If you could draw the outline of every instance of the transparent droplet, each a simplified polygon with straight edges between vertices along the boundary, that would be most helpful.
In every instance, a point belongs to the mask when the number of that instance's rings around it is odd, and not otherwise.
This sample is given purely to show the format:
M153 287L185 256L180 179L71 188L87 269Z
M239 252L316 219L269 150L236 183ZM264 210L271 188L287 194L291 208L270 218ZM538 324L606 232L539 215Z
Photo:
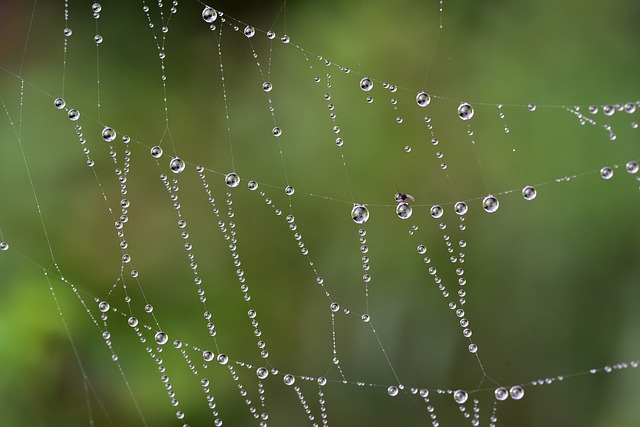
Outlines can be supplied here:
M528 105L528 110L531 111L535 111L537 107L536 108L536 104L531 103L529 104Z
M233 188L238 186L240 182L240 178L237 174L232 172L232 173L227 174L225 177L225 181L227 186Z
M458 108L458 113L459 117L463 120L468 120L472 118L473 117L474 111L471 105L465 102L462 102Z
M406 202L402 202L397 205L396 209L396 213L399 218L404 220L410 218L412 214L412 210L411 206L407 203Z
M135 317L130 317L128 320L128 322L129 326L134 327L136 327L137 326L139 322L138 321Z
M203 9L202 16L205 22L210 23L214 22L217 18L218 14L213 8L207 6Z
M161 331L155 334L155 340L159 345L163 345L167 343L168 341L168 335L165 333Z
M248 188L253 191L257 189L258 188L258 184L257 182L252 180L248 182Z
M116 133L113 129L109 127L105 127L102 132L102 137L106 142L110 142L114 141L116 137Z
M246 26L244 30L244 35L249 38L253 37L255 34L255 30L254 28L250 26Z
M322 386L326 385L327 381L328 380L324 377L319 377L317 380L318 384L321 386Z
M425 245L419 245L417 248L417 252L420 254L422 254L426 253L427 249Z
M9 249L9 247L8 243L7 243L3 241L4 242L0 242L0 250L5 251Z
M264 92L270 92L272 89L272 85L269 81L265 81L262 86Z
M204 351L203 352L203 359L207 362L211 362L214 358L214 353L208 350Z
M285 193L290 196L294 194L295 193L295 189L291 186L287 186L285 189Z
M78 120L80 116L80 112L78 110L74 109L70 109L68 112L68 116L70 120L74 121Z
M364 323L368 323L370 320L370 315L366 314L363 314L361 317L361 318Z
M476 344L470 344L468 347L469 352L473 354L475 354L477 352L478 348Z
M152 156L152 157L156 158L156 159L161 157L163 155L163 151L161 147L159 146L155 146L151 148L150 152Z
M288 35L284 35L281 37L281 41L285 44L288 44L290 41L290 37Z
M274 127L272 130L272 134L276 137L277 137L281 136L282 132L281 128L277 127Z
M522 193L524 199L529 201L535 199L537 195L537 193L534 187L530 186L527 186L523 188Z
M100 4L99 3L95 3L92 5L92 9L94 13L99 13L102 9Z
M607 180L613 177L613 170L609 167L603 167L602 169L601 167L600 173L602 178Z
M464 202L458 202L454 204L454 209L457 215L464 215L467 213L468 209L468 207L466 203Z
M276 34L272 31L268 31L267 34L267 38L268 38L272 40L276 37Z
M371 79L367 77L364 77L360 82L360 86L363 91L370 91L373 87L373 83Z
M66 103L64 99L62 98L56 98L54 101L54 107L58 109L63 109L66 105Z
M507 399L509 397L509 393L507 389L503 387L500 387L496 389L494 393L495 394L495 398L499 401L503 401Z
M351 212L351 215L354 222L358 224L362 224L367 222L369 218L369 210L365 207L367 206L355 204Z
M524 389L520 386L514 386L510 388L509 393L512 399L516 400L520 400L524 395Z
M443 213L443 208L439 205L433 205L430 209L430 213L432 217L437 219L438 218L442 217Z
M98 305L99 310L104 313L105 312L109 311L110 307L109 303L105 301L101 301Z
M70 37L72 34L72 30L69 28L65 28L64 30L64 34L66 37Z
M639 166L637 162L633 161L630 161L626 163L626 168L628 172L628 173L633 174L637 173L639 170Z
M428 94L424 92L420 92L416 97L416 101L419 106L421 107L425 107L430 104L431 99L429 95Z
M387 390L388 394L393 397L397 396L399 392L399 390L397 386L389 386Z
M462 390L457 390L453 393L453 397L456 403L460 404L464 404L467 400L468 398L468 394L466 391Z
M146 304L144 308L145 312L149 313L153 312L154 309L152 305L150 304Z
M485 211L489 213L493 213L497 211L499 207L499 203L497 199L493 196L492 195L485 197L483 200L482 205Z
M294 384L295 380L295 378L294 376L290 374L286 374L283 379L283 380L285 384L290 386L290 385Z
M226 365L228 363L229 359L227 355L221 353L221 354L218 355L217 358L218 363L222 365Z
M177 174L183 172L185 169L186 165L184 161L178 157L174 157L170 162L170 167L171 171Z
M607 116L611 116L615 113L615 109L613 106L609 105L604 105L602 108L603 113Z

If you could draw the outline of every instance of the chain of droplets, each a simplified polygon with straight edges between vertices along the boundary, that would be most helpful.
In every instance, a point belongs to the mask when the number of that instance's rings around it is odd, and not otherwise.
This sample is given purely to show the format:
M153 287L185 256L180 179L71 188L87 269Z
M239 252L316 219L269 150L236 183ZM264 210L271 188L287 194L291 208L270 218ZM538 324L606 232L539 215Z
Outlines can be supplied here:
M237 247L237 243L235 225L233 221L226 222L223 220L215 199L206 178L204 167L198 165L196 169L214 214L218 220L218 225L220 230L223 234L225 240L229 242L228 248L233 259L233 263L236 268L236 275L240 284L240 289L243 294L243 298L249 307L247 314L252 326L254 335L258 340L257 345L260 350L260 354L263 359L268 359L269 353L266 347L266 343L262 338L262 332L259 328L259 323L257 319L257 312L251 306L251 298L245 276L244 270L240 268L241 264L240 255ZM240 178L234 173L228 173L225 178L226 185L230 188L236 187L240 183ZM232 206L232 196L231 192L227 192L227 215L231 220L235 215Z
M98 23L101 15L102 8L99 3L93 3L92 7L93 15L95 22L95 32L94 41L96 45L96 76L97 94L96 92L97 100L97 110L98 120L100 120L101 107L100 84L100 72L99 49L100 46L103 42L103 37L104 36L100 35Z
M154 31L155 25L151 17L150 10L145 1L143 0L143 11L146 15L149 27L151 30L154 41L158 52L158 56L160 60L161 74L161 78L163 89L163 97L165 117L166 126L169 126L169 119L167 93L165 66L165 60L166 56L165 49L166 35L169 30L169 22L172 16L177 13L178 0L173 0L169 17L165 20L162 1L158 0L158 5L160 16L162 39L161 41L159 40L155 30Z
M64 98L65 86L66 76L67 56L68 50L69 38L72 34L72 31L69 26L69 0L64 0L64 15L65 27L63 31L64 36L63 47L63 61L62 80L62 84L61 97Z
M247 398L248 393L242 384L238 375L233 366L229 365L227 367L229 371L234 382L236 382L238 388L241 396L244 398L244 404L248 407L249 411L256 420L260 420L259 427L267 427L268 413L264 412L259 413L257 408L253 404L252 400L248 396ZM261 386L258 388L259 398L261 403L261 407L264 408L265 404L264 390Z
M592 105L588 107L588 112L594 116L601 111L606 117L610 117L614 115L616 111L623 112L623 111L629 114L634 114L640 106L640 101L633 102L628 102L624 104L616 104L614 105L608 104L600 106ZM580 106L569 107L563 106L562 108L576 116L578 118L580 125L590 124L594 126L598 125L596 120L583 114L580 109ZM607 124L601 125L608 133L610 141L616 140L617 137L611 125ZM634 129L638 129L638 124L636 121L632 121L630 126Z

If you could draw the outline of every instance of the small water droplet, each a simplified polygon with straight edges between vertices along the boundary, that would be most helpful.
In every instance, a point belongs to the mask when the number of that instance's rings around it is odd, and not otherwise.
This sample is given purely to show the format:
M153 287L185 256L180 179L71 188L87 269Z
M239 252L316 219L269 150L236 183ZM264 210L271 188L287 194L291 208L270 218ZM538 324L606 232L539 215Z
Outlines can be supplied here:
M264 92L270 92L272 89L272 85L269 81L265 81L262 86Z
M103 37L100 35L95 35L94 40L96 44L101 44L103 41Z
M109 311L110 307L109 303L108 303L105 301L101 301L98 305L99 310L104 313L108 311Z
M600 173L602 178L607 180L613 177L613 170L609 167L603 167L602 169L601 167Z
M78 110L74 109L70 109L68 112L68 116L70 120L75 121L77 121L78 120L80 116L80 112Z
M248 188L253 191L257 189L258 188L258 184L257 182L252 180L248 182Z
M393 397L397 396L399 392L399 391L398 387L394 386L389 386L387 390L388 394Z
M630 161L626 163L626 168L628 172L628 173L633 174L637 173L639 170L639 166L637 162L633 161Z
M528 110L533 112L534 111L535 111L537 107L536 108L536 104L532 103L528 104Z
M281 128L278 127L274 127L272 130L272 134L276 137L280 137L282 135L282 131Z
M523 188L522 193L524 199L529 201L535 199L537 195L537 192L535 188L531 186L527 186Z
M498 387L494 392L495 397L498 401L502 401L506 400L509 396L509 393L507 389L503 387Z
M456 403L460 404L464 404L467 400L468 398L468 394L466 391L462 390L457 390L453 393L453 397Z
M611 116L615 113L615 109L613 106L609 105L604 105L602 108L603 113L607 116Z
M56 98L54 101L54 107L58 109L63 109L66 105L66 103L64 99L62 98Z
M156 159L161 157L163 155L163 151L161 147L157 146L155 146L151 148L150 152L152 156L152 157L156 158Z
M221 353L221 354L218 355L217 358L218 363L222 365L226 365L228 363L229 359L227 355Z
M433 205L430 209L430 213L432 217L437 219L443 216L443 208L439 205Z
M294 194L295 192L295 191L294 187L290 186L287 186L285 189L285 193L290 196Z

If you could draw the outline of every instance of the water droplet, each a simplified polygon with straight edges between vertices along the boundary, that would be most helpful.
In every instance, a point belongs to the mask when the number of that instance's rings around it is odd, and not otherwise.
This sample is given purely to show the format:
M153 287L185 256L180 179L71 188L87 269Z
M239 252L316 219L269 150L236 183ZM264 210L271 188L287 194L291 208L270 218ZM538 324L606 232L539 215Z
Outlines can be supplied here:
M335 303L331 303L330 308L332 312L337 312L341 309L340 308L339 304L334 302Z
M388 394L393 397L397 396L399 392L399 391L398 387L394 386L389 386L387 390Z
M412 214L412 210L411 206L407 203L406 202L402 202L397 205L396 209L396 213L399 218L404 220L410 218Z
M468 398L468 394L466 391L462 390L457 390L453 393L453 397L456 403L460 404L464 404L467 400Z
M248 188L253 191L257 189L258 188L258 184L257 182L252 180L248 182Z
M322 386L326 385L327 381L328 380L324 377L319 377L317 380L318 384L321 386Z
M482 205L485 211L489 213L493 213L497 211L499 207L499 202L494 196L490 195L483 199Z
M68 116L70 120L74 121L78 120L80 116L80 112L78 110L74 109L70 109L68 112Z
M514 386L510 388L509 393L512 399L516 400L520 400L524 395L524 389L520 386Z
M276 34L272 31L268 31L267 33L267 37L272 40L276 37Z
M159 345L163 345L167 343L168 341L168 335L165 333L161 331L155 334L155 340Z
M462 102L458 108L458 114L461 119L466 121L472 118L474 114L474 111L471 105L465 102Z
M531 103L529 104L528 105L528 110L531 111L535 111L537 107L536 108L536 104L532 103Z
M284 35L281 37L281 41L285 44L288 44L290 41L290 37L288 35Z
M62 98L56 98L54 101L54 107L58 109L62 109L65 107L66 103L64 99Z
M437 219L438 218L442 217L443 213L443 208L439 205L433 205L430 209L430 213L432 217Z
M611 178L613 175L613 170L609 167L603 167L602 169L601 167L600 173L602 178L607 180Z
M277 127L274 127L272 130L272 134L276 137L277 137L281 136L282 132L281 128Z
M101 301L98 305L99 310L104 313L105 312L109 311L110 307L109 303L108 303L105 301Z
M269 81L265 81L262 86L264 92L270 92L272 89L272 85Z
M100 35L96 35L94 38L95 43L97 44L101 44L103 41L103 37Z
M172 172L176 173L180 173L184 171L186 166L184 161L178 157L174 157L170 162L170 168Z
M246 26L244 30L244 35L249 38L253 37L255 34L255 30L254 28L250 26Z
M226 365L228 363L229 359L227 355L221 353L221 354L218 355L217 358L218 363L222 365Z
M417 248L417 252L420 254L422 254L426 253L427 249L425 245L419 245Z
M66 37L70 37L72 34L72 30L69 28L65 28L64 30L64 34Z
M399 125L400 124L403 122L403 118L400 116L399 115L396 119L396 121Z
M455 209L456 214L461 215L467 214L468 208L465 202L457 202L454 206L454 211Z
M494 392L495 397L498 401L502 401L506 400L509 396L509 393L507 389L503 387L498 387Z
M295 193L295 189L291 186L287 186L285 189L285 193L290 196L294 194Z
M425 107L430 104L431 99L429 95L425 92L421 92L417 94L416 99L417 104L421 107Z
M615 113L615 109L613 106L609 105L606 105L602 107L602 109L603 113L607 116L611 116Z
M146 304L144 308L145 312L149 313L153 312L154 309L152 305L150 304Z
M213 8L207 6L203 9L202 16L205 22L210 23L214 22L217 18L218 14Z
M351 214L353 221L357 224L362 224L367 222L369 218L369 210L365 207L367 206L355 204L351 212Z
M368 323L370 320L370 316L367 314L363 314L361 317L361 318L364 323Z
M478 350L478 348L476 344L470 344L468 347L469 352L473 354L475 354Z
M373 87L373 83L371 79L367 77L364 77L360 82L360 86L363 91L370 91Z
M295 383L295 378L294 376L290 374L286 374L283 379L284 383L289 386Z
M163 155L163 151L161 147L157 146L155 146L151 148L150 152L152 156L152 157L156 158L156 159L161 157Z
M534 187L530 186L527 186L523 188L522 193L524 199L529 201L535 199L537 195L537 193Z
M626 163L626 168L628 172L628 173L633 174L637 173L639 170L639 166L637 162L633 161L630 161Z
M204 351L203 352L203 359L208 362L211 362L214 358L214 353L208 350Z
M235 173L230 173L225 176L225 181L227 186L232 188L237 187L240 182L240 180L239 176Z
M135 317L130 317L128 320L128 322L129 326L134 327L136 327L137 326L139 322L138 321Z
M110 142L114 141L116 137L116 133L113 129L109 127L105 127L102 132L102 137L106 142Z

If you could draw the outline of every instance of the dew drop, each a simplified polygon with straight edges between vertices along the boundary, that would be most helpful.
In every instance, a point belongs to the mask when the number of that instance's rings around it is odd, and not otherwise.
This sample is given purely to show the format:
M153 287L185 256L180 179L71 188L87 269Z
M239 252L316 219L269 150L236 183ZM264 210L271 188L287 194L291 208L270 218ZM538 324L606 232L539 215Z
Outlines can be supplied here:
M257 182L252 180L248 182L248 188L253 191L257 189L258 188L258 184Z
M214 358L214 353L208 350L204 351L203 352L203 359L207 362L211 362Z
M368 314L363 314L361 317L361 318L364 323L368 323L370 320L370 315Z
M217 357L218 364L225 365L228 363L229 359L227 355L223 354L219 354Z
M609 167L603 167L602 169L601 167L600 173L602 178L607 180L613 177L613 170Z
M54 107L58 109L63 109L66 105L66 103L64 99L62 98L56 98L54 101Z
M101 44L103 41L103 37L100 35L96 35L94 38L95 43L97 44Z
M294 376L290 374L286 374L283 379L284 383L289 386L295 383L295 378Z
M509 393L512 399L516 400L520 400L524 395L524 389L520 386L514 386L510 388Z
M529 201L535 199L537 195L537 193L534 187L530 186L525 186L522 191L522 195L524 199Z
M412 214L412 210L411 206L407 203L406 202L402 202L397 205L396 209L396 213L399 218L404 220L410 218Z
M225 181L227 186L232 188L237 187L240 182L240 180L239 176L235 173L230 173L225 176Z
M471 105L465 102L462 102L458 108L458 114L461 119L466 121L472 118L474 114L474 111Z
M165 333L161 331L155 334L155 340L159 345L163 345L167 343L168 341L168 335Z
M317 380L318 384L321 386L322 386L326 385L327 381L328 380L324 377L319 377Z
M137 326L139 322L138 321L135 317L130 317L128 320L128 322L129 326L134 327L136 327Z
M109 311L110 307L109 303L108 303L105 301L101 301L98 305L99 310L104 313L108 311Z
M205 22L210 23L214 22L217 18L218 14L213 8L207 6L203 9L202 16Z
M457 215L464 215L467 213L468 209L468 207L465 202L458 202L454 205L454 209Z
M430 208L430 213L432 217L437 219L443 216L443 208L439 205L435 205Z
M149 313L153 312L154 309L152 305L150 304L146 304L144 308L145 312Z
M105 127L102 132L102 137L106 142L110 142L114 141L116 137L116 133L113 129L109 127Z
M366 206L355 204L351 212L351 214L353 221L357 224L363 224L367 222L369 218L369 212Z
M387 390L388 394L393 397L397 396L399 392L399 391L398 387L394 386L389 386Z
M425 245L419 245L417 248L417 252L420 254L422 254L426 253L427 249Z
M457 390L453 393L453 397L456 403L460 404L464 404L467 400L468 398L468 394L466 391L462 390Z
M483 199L482 205L485 211L489 213L493 213L497 211L499 207L499 202L494 196L490 195Z
M163 155L163 151L161 147L159 146L155 146L151 148L150 152L152 157L156 158L156 159L161 157Z
M276 137L280 137L282 133L282 132L281 128L277 127L274 127L272 130L272 134Z
M639 170L639 166L637 162L633 161L630 161L626 163L626 168L628 172L628 173L633 174L637 173Z
M294 194L295 192L295 191L294 187L290 186L287 186L285 189L285 193L290 196Z
M360 86L363 91L370 91L373 87L373 83L371 79L367 77L364 77L360 82Z
M288 44L290 41L290 37L288 35L284 35L281 37L281 41L285 44Z
M507 389L503 387L498 387L494 392L495 397L498 401L502 401L506 400L509 396L509 393Z
M420 92L416 97L416 101L419 106L421 107L425 107L429 105L431 100L430 96L426 93L424 92Z
M70 109L68 112L68 116L70 120L75 121L77 121L78 120L80 116L80 112L78 110L74 109Z
M478 348L476 344L470 344L468 347L469 352L473 354L475 354L477 352Z
M271 40L275 39L276 35L275 34L273 31L268 31L267 34L267 38L271 39Z
M253 37L255 34L255 30L254 28L250 26L246 26L244 30L244 35L249 38Z
M64 34L66 37L70 37L72 34L72 30L69 28L65 28L64 30Z
M173 173L180 173L184 171L186 166L184 161L178 157L174 157L170 162L170 168Z
M262 86L264 92L270 92L272 89L272 85L269 81L265 81Z
M615 109L613 106L609 105L604 105L602 108L603 113L607 116L611 116L615 113Z
M533 112L534 111L535 111L537 107L536 104L532 103L531 103L529 104L528 105L528 110Z

